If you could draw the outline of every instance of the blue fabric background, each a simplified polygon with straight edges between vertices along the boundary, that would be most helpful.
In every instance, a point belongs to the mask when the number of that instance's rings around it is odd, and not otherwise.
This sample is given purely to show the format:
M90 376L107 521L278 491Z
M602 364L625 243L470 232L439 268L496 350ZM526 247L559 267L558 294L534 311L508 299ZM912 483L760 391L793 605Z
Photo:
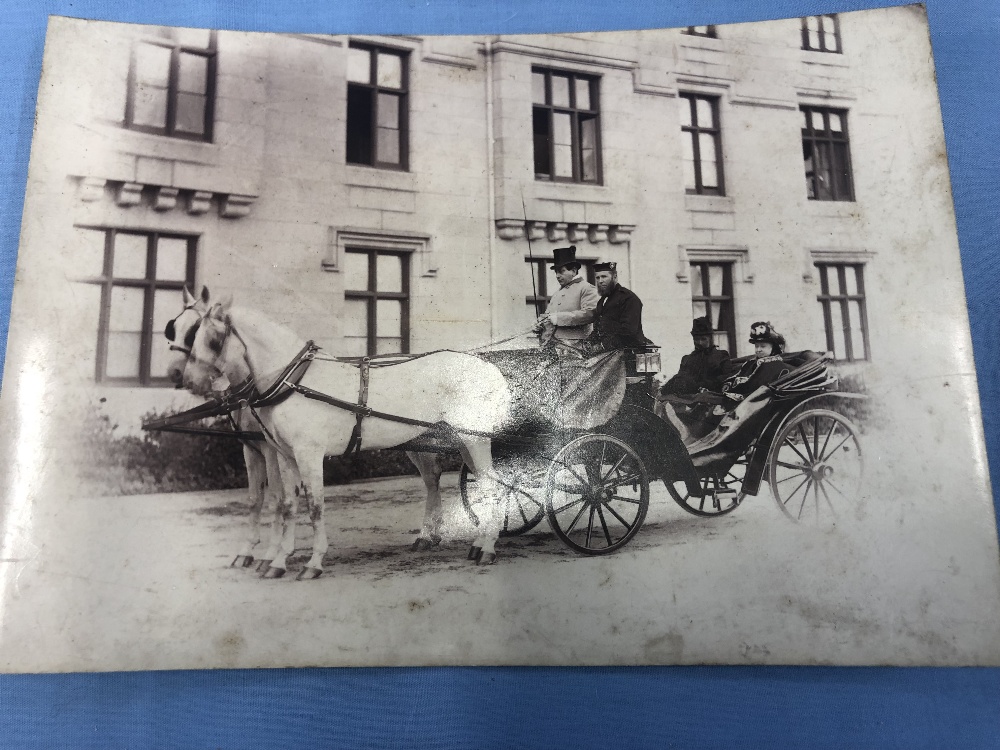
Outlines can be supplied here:
M1000 669L933 669L735 668L279 670L26 676L0 676L0 747L417 747L421 748L638 747L676 748L871 747L930 748L1000 746ZM523 0L343 0L338 4L317 0L175 0L148 5L140 0L30 0L5 6L0 22L0 343L5 342L37 86L48 14L148 23L269 31L420 33L501 33L617 29L760 20L876 7L878 0L628 0L553 0L538 4ZM1000 6L993 0L928 0L988 446L995 477L1000 464L1000 321L995 311L998 161Z

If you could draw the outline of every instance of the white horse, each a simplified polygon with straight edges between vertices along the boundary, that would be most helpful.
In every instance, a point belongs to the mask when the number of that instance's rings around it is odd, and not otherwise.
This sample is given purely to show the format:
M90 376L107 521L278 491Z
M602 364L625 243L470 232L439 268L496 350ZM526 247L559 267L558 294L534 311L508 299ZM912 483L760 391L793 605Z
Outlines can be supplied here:
M370 371L367 406L375 412L414 421L407 424L385 416L367 416L360 425L360 436L365 449L396 447L427 431L427 426L441 424L451 428L465 462L480 480L476 485L488 498L496 498L496 482L493 474L490 436L501 430L510 413L511 396L506 380L496 367L474 356L453 352L438 352ZM299 579L318 578L328 546L324 516L322 465L324 456L345 453L357 420L354 412L295 393L280 403L257 410L265 431L277 450L282 482L287 496L306 499L313 533L313 553ZM191 337L191 346L183 380L185 387L202 392L223 375L233 382L245 371L250 372L263 393L304 348L304 342L291 331L250 310L214 304ZM360 383L359 367L350 363L317 358L303 377L301 386L351 404L357 403ZM489 502L469 555L480 564L490 564L496 560L495 544L501 523L495 502ZM429 492L422 536L432 542L440 518L440 498L435 477L424 477ZM295 549L294 517L287 524L272 567L284 570L287 558ZM295 482L296 465L302 478Z
M268 547L257 561L257 570L262 573L266 572L277 551L282 532L283 495L277 455L273 447L263 441L252 444L244 441L243 452L247 474L250 512L244 541L230 567L250 567L255 562L254 551L262 539L264 525L270 528ZM208 311L208 291L204 288L197 299L184 287L183 294L183 311L166 326L165 335L172 349L184 353L168 365L167 373L172 382L180 387L190 345L183 344L187 335ZM248 409L241 409L232 415L240 431L259 431ZM262 515L266 507L271 519L262 523ZM211 389L197 395L211 396Z
M269 542L261 557L257 559L257 571L271 578L284 576L285 568L273 566L288 521L297 511L295 504L286 500L276 451L273 445L265 440L244 444L244 456L248 479L250 513L244 542L230 567L250 567L255 561L253 553L262 540L264 527L270 527ZM427 492L423 526L410 548L414 551L429 549L441 543L443 519L440 484L443 467L439 454L406 451L406 455L417 467ZM194 330L209 310L209 291L204 286L197 298L183 288L183 308L180 314L168 324L165 334L173 349L184 353L168 365L168 377L181 387ZM245 408L233 413L238 429L249 432L260 432L260 425L249 409ZM236 362L232 370L232 386L244 382L250 373L245 362ZM213 382L211 392L192 391L207 397L217 392ZM265 508L270 515L262 524ZM299 482L296 469L295 485Z

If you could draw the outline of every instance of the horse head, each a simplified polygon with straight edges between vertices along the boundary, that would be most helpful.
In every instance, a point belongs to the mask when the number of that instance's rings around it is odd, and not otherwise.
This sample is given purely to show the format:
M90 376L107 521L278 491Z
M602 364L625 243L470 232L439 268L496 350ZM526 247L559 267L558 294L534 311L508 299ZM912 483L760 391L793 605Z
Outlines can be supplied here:
M184 387L199 395L206 395L214 391L216 382L224 376L232 382L235 376L241 380L249 373L245 357L234 356L228 345L231 341L238 340L238 336L233 336L233 330L229 315L229 302L212 304L196 323L188 329L185 340L186 357L184 363L182 379Z
M204 286L197 297L191 294L185 285L182 292L183 296L183 309L177 316L166 324L164 334L168 341L170 350L182 353L169 363L167 370L168 377L178 388L182 387L183 373L193 340L202 319L209 309L209 290Z

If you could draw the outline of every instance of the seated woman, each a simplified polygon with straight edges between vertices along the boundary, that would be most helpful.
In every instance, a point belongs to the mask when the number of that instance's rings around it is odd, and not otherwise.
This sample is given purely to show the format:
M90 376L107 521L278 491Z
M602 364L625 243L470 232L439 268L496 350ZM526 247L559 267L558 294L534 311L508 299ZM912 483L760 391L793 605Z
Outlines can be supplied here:
M789 371L790 367L784 363L781 356L785 347L785 338L775 331L769 322L756 322L751 327L749 342L755 345L755 355L744 361L737 372L724 380L721 393L705 391L680 403L672 398L657 399L655 412L674 426L685 443L699 439L717 426L724 415L733 409L747 396L763 385L768 384Z

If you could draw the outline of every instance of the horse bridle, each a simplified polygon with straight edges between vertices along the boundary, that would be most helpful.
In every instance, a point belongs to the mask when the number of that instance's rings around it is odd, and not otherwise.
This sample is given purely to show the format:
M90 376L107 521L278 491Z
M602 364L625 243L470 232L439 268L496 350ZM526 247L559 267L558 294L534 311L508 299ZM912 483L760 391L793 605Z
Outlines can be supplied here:
M184 346L180 346L175 343L176 331L175 323L183 314L189 310L195 310L198 301L189 304L185 305L181 312L166 324L164 333L169 342L169 350L181 352L190 357L195 337L201 325L202 321L207 313L198 313L198 319L185 336L184 342Z

